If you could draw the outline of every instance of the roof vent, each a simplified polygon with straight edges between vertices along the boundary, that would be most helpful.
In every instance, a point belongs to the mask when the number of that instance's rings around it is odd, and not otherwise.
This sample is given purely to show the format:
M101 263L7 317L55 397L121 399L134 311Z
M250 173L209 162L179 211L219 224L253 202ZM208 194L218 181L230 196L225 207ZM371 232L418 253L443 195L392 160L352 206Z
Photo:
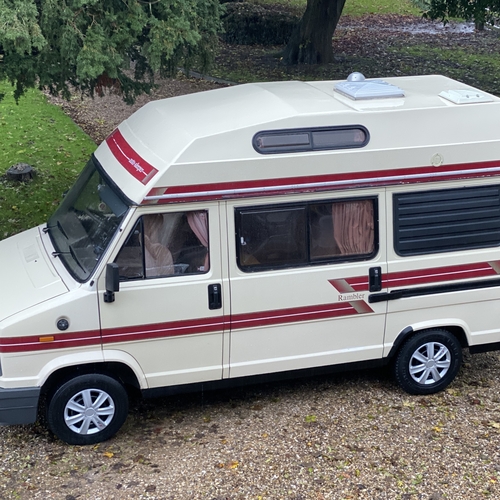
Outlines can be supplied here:
M492 102L493 100L491 96L484 94L473 89L463 90L455 90L443 91L438 95L441 97L456 104L480 103L485 102Z
M354 100L362 100L387 98L404 97L405 95L402 89L394 85L388 83L382 80L366 80L364 76L358 72L354 72L348 76L347 81L336 84L334 90L347 97Z

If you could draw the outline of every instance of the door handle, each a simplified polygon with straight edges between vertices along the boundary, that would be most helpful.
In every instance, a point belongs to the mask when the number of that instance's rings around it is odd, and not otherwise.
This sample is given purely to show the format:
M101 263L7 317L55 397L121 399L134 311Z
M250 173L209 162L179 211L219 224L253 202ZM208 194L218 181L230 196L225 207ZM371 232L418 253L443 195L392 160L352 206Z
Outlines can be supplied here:
M372 292L377 292L381 290L382 288L382 284L381 267L373 267L369 269L369 291Z
M212 284L208 286L208 304L210 310L219 309L222 307L222 301L221 284Z

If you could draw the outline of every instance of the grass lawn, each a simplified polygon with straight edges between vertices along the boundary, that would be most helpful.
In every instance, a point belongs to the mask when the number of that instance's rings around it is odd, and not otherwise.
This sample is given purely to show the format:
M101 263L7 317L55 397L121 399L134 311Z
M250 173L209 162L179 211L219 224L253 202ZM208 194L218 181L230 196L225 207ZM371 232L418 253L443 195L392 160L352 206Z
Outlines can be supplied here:
M419 10L408 0L347 0L343 10L343 15L356 16L360 16L370 14L388 14L411 15L420 15ZM304 9L308 0L250 0L254 3L263 4L280 4L286 7L290 7L294 9Z
M0 130L2 147L0 152L0 239L1 239L44 222L58 205L62 195L72 184L96 146L90 138L65 115L61 109L48 103L44 95L36 90L32 90L16 104L13 95L12 87L4 82L0 87L0 93L6 93L5 98L0 103ZM21 162L31 164L37 170L34 180L27 183L7 180L4 174L11 165Z

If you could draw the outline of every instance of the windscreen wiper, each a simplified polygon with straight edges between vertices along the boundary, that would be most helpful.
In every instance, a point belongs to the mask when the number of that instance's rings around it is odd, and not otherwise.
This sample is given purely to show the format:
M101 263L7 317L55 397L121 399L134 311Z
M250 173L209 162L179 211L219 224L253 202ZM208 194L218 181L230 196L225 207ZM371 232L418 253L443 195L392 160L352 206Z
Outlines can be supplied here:
M58 219L56 225L50 226L47 223L47 225L44 229L43 227L43 232L46 233L52 229L56 227L57 227L66 239L68 239L68 236L62 225Z
M63 255L71 255L74 260L84 273L87 273L87 271L83 266L77 256L76 253L71 245L69 245L69 251L64 252L62 251L55 251L51 254L55 257Z

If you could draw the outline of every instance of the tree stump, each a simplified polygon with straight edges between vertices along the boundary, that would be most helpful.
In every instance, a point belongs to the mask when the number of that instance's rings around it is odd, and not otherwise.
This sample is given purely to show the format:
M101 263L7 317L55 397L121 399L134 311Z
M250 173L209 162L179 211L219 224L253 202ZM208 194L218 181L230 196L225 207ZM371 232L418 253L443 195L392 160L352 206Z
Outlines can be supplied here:
M7 178L12 180L21 181L27 181L31 180L34 176L35 172L33 168L29 164L23 163L19 163L10 167L7 171Z

